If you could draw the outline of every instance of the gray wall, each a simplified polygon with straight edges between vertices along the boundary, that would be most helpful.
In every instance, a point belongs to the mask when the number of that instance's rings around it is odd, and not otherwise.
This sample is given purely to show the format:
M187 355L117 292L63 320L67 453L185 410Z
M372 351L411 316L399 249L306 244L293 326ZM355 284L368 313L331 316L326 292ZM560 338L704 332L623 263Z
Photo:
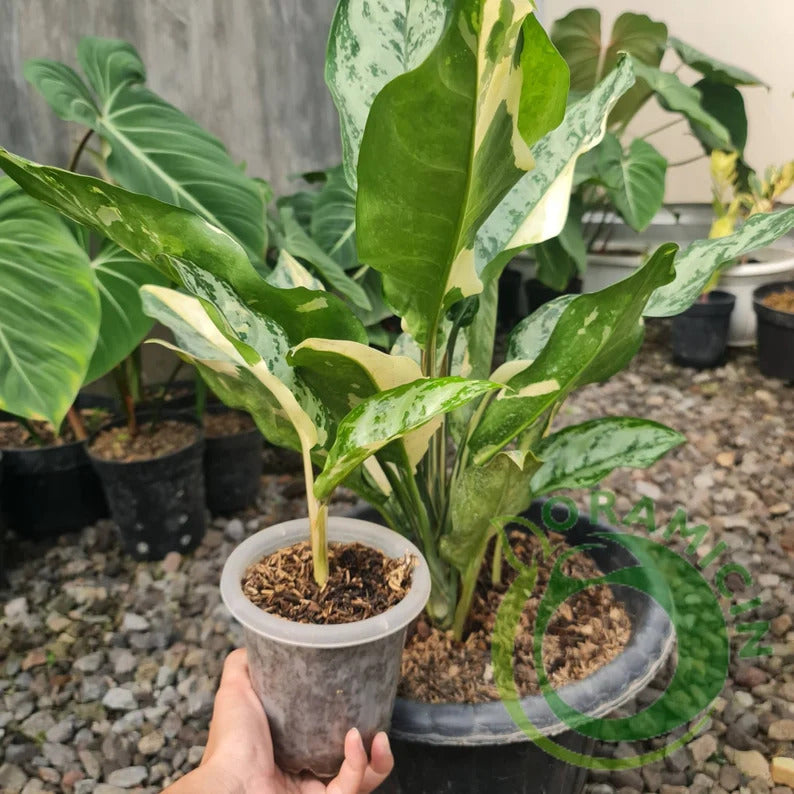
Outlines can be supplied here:
M77 138L76 129L57 118L22 77L22 64L29 57L48 57L76 66L75 47L82 35L97 35L127 39L138 49L147 68L149 85L225 142L235 159L247 162L249 173L269 179L279 193L289 189L288 175L333 164L341 159L337 115L323 81L324 46L336 0L0 0L0 144L15 152L48 163L64 166Z

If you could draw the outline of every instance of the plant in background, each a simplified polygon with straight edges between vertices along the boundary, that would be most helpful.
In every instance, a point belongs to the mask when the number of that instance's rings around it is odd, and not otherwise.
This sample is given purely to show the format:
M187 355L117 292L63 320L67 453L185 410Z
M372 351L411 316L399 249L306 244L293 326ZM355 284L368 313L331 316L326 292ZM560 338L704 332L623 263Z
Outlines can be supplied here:
M620 58L591 91L567 106L568 68L533 14L530 0L434 0L416 17L403 17L388 3L342 0L337 8L328 48L327 79L341 115L346 182L355 189L357 258L381 275L386 300L401 317L404 334L390 354L372 348L360 319L293 259L284 265L278 287L261 277L240 243L196 213L94 179L35 164L0 149L0 165L33 196L109 238L174 281L181 289L147 285L140 291L146 311L173 329L177 352L192 363L225 403L249 411L269 442L299 450L304 459L316 581L327 576L326 515L333 490L342 483L373 504L395 530L415 536L430 565L434 589L427 609L433 620L463 636L474 585L495 530L492 518L525 510L532 498L564 488L589 486L618 466L646 466L682 440L677 432L638 418L610 417L555 431L554 420L566 398L578 387L611 377L628 363L643 342L643 317L676 315L694 301L719 263L772 241L794 227L794 211L755 216L729 238L698 242L682 253L665 244L633 276L596 294L559 298L521 322L510 336L506 363L492 371L497 280L506 263L519 251L558 235L564 229L576 160L601 142L609 115L635 82L632 60Z
M648 138L684 122L708 155L715 149L743 152L747 137L747 121L743 97L736 86L761 85L761 80L741 69L721 62L668 34L667 26L642 14L627 12L618 17L607 41L602 35L601 12L592 8L575 9L552 25L551 38L571 69L571 94L575 97L591 89L617 66L622 52L631 56L637 81L619 101L606 119L607 131L603 141L577 162L569 214L561 235L536 246L537 278L553 288L563 290L571 278L585 269L587 252L608 241L608 228L617 216L636 232L643 232L663 205L667 169L686 164L698 158L670 164ZM671 121L638 137L627 129L638 113L654 96L664 110L676 116ZM676 74L684 64L700 74L702 79L689 86ZM680 62L672 72L661 68L662 58L672 49Z

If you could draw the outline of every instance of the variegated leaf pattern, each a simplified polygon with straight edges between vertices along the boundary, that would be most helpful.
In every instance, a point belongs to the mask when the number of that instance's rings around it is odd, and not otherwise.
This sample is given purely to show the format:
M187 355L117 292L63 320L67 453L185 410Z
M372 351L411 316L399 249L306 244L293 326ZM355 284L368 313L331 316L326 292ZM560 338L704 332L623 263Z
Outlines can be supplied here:
M461 298L481 292L482 285L475 268L473 245L477 228L534 162L530 146L563 119L568 81L567 65L551 46L532 12L531 0L457 0L453 18L427 59L417 68L390 81L373 100L359 154L358 170L357 239L360 259L383 274L385 297L403 319L403 325L423 348L427 346L446 310ZM534 43L515 54L521 33ZM532 104L539 94L543 95L542 112Z
M145 86L145 67L135 49L125 41L86 36L78 45L78 59L96 95L96 100L76 73L64 65L44 59L32 59L25 64L25 76L41 93L61 118L85 124L100 136L106 148L107 168L113 180L127 189L146 194L197 213L238 240L255 263L263 261L266 245L265 207L263 191L256 181L246 176L229 155L221 142L176 108L163 100Z
M422 379L369 397L350 412L338 426L336 438L322 471L315 481L315 496L322 501L360 465L368 458L392 442L425 425L436 417L450 412L498 386L487 381L468 380L455 377Z
M579 157L600 143L605 135L607 117L617 101L635 83L630 59L624 58L608 76L587 96L573 104L569 109L562 124L547 135L532 148L532 154L537 164L535 169L524 176L509 192L490 215L477 233L475 251L476 271L484 281L499 275L509 260L524 248L558 236L566 222L575 167Z
M265 279L272 285L282 289L289 289L297 287L302 287L312 290L325 291L325 287L322 282L309 272L297 259L284 249L280 249L277 264Z
M83 383L97 339L100 320L100 305L88 256L56 213L27 196L8 177L0 177L0 408L18 416L39 420L47 420L58 428Z
M530 363L536 359L547 343L557 323L567 307L575 299L576 295L563 295L537 308L535 312L525 318L514 328L509 337L505 356L507 361L522 360Z
M630 417L607 417L568 427L545 438L534 451L543 462L531 480L531 492L536 496L562 489L587 488L597 484L615 469L624 467L647 468L672 449L686 442L686 437L674 430L653 421Z
M599 292L578 296L570 301L557 322L545 346L530 366L521 366L523 361L511 362L519 371L507 380L507 387L490 403L469 442L475 464L481 465L489 460L507 444L526 430L574 389L587 383L606 380L627 365L641 345L644 331L642 316L644 307L655 289L673 280L673 260L678 246L665 244L632 276Z
M340 0L332 22L326 58L325 79L339 113L346 180L353 189L357 184L356 169L361 141L372 102L380 90L393 78L419 66L429 54L440 38L448 19L450 8L449 0L367 0Z
M222 290L219 284L211 284L205 292L217 288L214 298L221 305L209 304L223 313L222 317L228 324L226 334L221 331L207 307L210 302L165 287L147 286L140 290L145 312L171 329L177 344L158 342L174 350L197 366L210 387L229 405L246 410L253 416L261 432L271 443L307 451L325 442L325 418L323 409L314 395L298 379L285 360L289 345L282 331L274 321L251 314L243 306L235 307L233 296ZM236 326L245 338L230 339L228 331ZM267 351L264 356L256 349Z
M351 339L366 342L364 327L339 298L329 293L309 290L305 288L279 289L270 285L254 269L241 246L230 236L194 213L147 196L131 192L98 179L31 162L0 148L0 166L29 194L75 221L93 229L145 262L159 269L171 280L178 279L168 258L174 256L191 263L196 272L204 271L228 283L243 300L254 309L263 309L283 327L293 345L311 336Z
M651 317L673 316L681 313L695 302L713 275L720 266L769 245L794 229L794 207L775 213L756 215L750 218L732 235L722 238L696 241L678 255L675 260L676 276L674 281L657 289L651 298L645 311L645 315Z
M160 271L141 261L114 243L105 241L91 263L101 303L101 320L98 339L85 379L89 382L101 377L117 365L138 346L152 327L153 322L143 311L138 289L145 284L168 285L168 280Z

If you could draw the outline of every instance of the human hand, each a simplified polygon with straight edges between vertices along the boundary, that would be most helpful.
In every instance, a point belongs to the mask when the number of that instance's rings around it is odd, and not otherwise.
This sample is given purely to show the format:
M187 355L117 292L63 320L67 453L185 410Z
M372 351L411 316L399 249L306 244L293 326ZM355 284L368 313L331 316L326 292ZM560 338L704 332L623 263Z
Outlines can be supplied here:
M220 794L369 794L387 778L393 767L393 759L386 734L380 732L373 741L372 757L369 761L360 736L356 728L349 731L345 740L345 760L337 776L326 784L312 777L285 774L275 765L272 741L267 718L261 704L250 683L246 651L240 648L227 656L219 689L216 696L208 740L200 766L167 789L163 794L203 794L210 791Z

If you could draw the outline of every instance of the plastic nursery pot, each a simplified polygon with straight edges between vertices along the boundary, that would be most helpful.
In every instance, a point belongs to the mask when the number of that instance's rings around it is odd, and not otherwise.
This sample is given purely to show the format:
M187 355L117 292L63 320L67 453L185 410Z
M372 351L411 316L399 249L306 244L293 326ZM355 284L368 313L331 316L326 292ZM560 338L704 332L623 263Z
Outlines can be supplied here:
M390 735L396 763L391 779L377 791L387 794L492 794L578 794L584 786L587 771L546 754L518 728L500 701L472 704L431 704L396 698ZM592 716L603 716L620 707L643 690L663 667L676 642L673 627L663 608L648 596L630 587L612 586L617 599L622 602L632 621L632 634L627 646L617 657L585 679L559 688L558 693L571 707ZM602 536L617 532L614 528L581 518L566 533L566 542L573 546L593 544L586 552L604 573L638 564L636 558L623 546ZM593 740L571 730L557 717L541 694L521 698L522 710L539 731L570 750L589 754ZM537 500L524 515L541 528L543 500ZM567 518L565 507L554 508L551 515L560 522ZM356 509L353 514L368 518L378 516L371 508Z
M503 330L510 330L516 325L520 318L520 291L522 280L522 275L520 271L507 267L500 276L498 286L498 304L497 313L498 327Z
M205 436L204 461L204 472L207 506L212 514L227 515L243 509L254 503L259 492L261 475L263 470L263 438L257 427L253 426L249 429L232 435L218 436ZM208 406L207 413L215 414L229 413L230 409L223 406Z
M101 484L95 473L87 456L84 442L75 442L57 446L3 449L3 477L0 483L0 509L4 526L16 532L19 536L37 540L80 529L108 515L108 508Z
M203 434L195 419L180 413L163 412L160 418L196 425L196 440L188 446L167 455L142 461L126 462L108 460L92 454L89 442L88 454L104 488L112 517L118 527L123 549L137 560L160 560L170 551L189 552L199 545L206 531L205 499L203 473ZM104 425L103 430L125 425L124 419ZM144 413L137 416L141 424L153 417Z
M196 389L194 380L179 380L171 383L163 398L161 391L167 385L163 383L152 384L144 389L144 395L138 404L138 410L149 411L156 410L159 403L163 409L172 412L179 412L194 413L196 405Z
M547 286L537 279L531 279L524 283L528 310L528 314L532 314L539 308L552 300L567 294L580 294L582 291L582 281L578 278L572 278L565 290L559 291Z
M707 294L707 302L697 302L684 312L673 318L672 332L673 358L677 364L703 369L718 366L724 361L731 315L736 301L735 296L729 293L715 290Z
M410 553L417 558L410 589L401 602L379 615L359 622L339 625L312 625L293 622L263 611L244 597L241 584L246 569L264 556L309 538L309 520L305 518L281 523L256 533L237 547L226 561L221 578L221 595L230 612L244 628L251 681L269 719L277 765L293 774L308 770L321 778L336 775L344 758L344 737L350 728L358 727L368 751L376 732L388 729L400 674L401 656L408 624L423 610L431 591L428 565L416 547L402 536L377 524L345 517L328 518L328 539L332 542L359 542L395 559Z
M779 311L763 304L764 299L771 294L794 289L794 281L768 284L755 290L753 294L753 305L758 321L757 332L759 365L762 375L789 380L794 380L794 313Z

